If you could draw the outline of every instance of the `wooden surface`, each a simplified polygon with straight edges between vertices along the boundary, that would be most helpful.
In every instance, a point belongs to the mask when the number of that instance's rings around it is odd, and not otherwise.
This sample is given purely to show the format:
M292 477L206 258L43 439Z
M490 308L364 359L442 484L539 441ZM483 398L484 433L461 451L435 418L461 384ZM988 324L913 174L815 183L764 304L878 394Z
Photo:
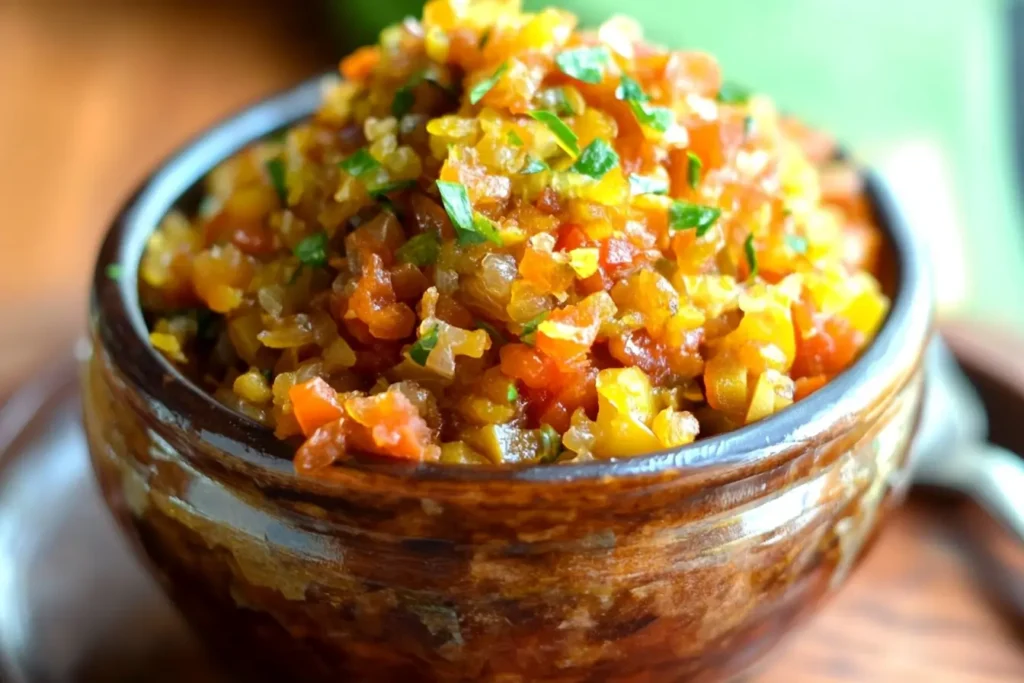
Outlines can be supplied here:
M117 204L164 155L217 117L316 71L325 61L323 49L294 25L248 3L244 12L179 2L125 3L0 0L0 193L4 206L0 237L0 394L69 342L84 322L85 289L94 249ZM1024 567L1021 550L1008 542L993 524L967 504L918 501L897 517L846 589L749 680L759 683L799 683L825 681L992 683L1024 680Z

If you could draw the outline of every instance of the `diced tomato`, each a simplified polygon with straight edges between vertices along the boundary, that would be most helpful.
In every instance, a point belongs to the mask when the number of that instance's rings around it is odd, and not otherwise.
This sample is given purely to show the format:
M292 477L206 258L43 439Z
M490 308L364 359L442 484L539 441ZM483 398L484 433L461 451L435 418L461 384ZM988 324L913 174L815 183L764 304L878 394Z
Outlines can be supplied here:
M306 437L310 437L318 428L327 423L340 419L345 414L337 398L337 392L321 378L317 377L303 383L295 385L289 389L289 398L292 403L294 415Z
M293 461L297 472L309 474L319 472L341 460L346 455L346 418L341 418L325 424L316 429L312 436L307 439L297 451Z
M506 376L520 380L527 386L536 389L542 389L554 386L561 380L561 374L555 361L535 348L524 344L513 343L502 347L500 351L501 370Z
M570 251L574 249L586 247L590 246L592 243L586 233L579 225L572 223L564 223L559 229L555 246L555 250L560 251Z
M432 445L433 434L426 422L406 396L397 390L391 390L369 397L353 398L346 401L344 407L351 420L366 429L353 429L349 436L354 446L361 450L397 458L417 461L436 460L439 455L439 449Z
M810 302L793 304L792 311L796 343L796 355L790 374L794 379L824 375L833 376L852 363L864 341L863 335L845 320L836 316L824 317L817 313Z
M827 375L817 375L809 377L801 377L795 381L794 401L799 401L813 393L825 385L829 379Z
M611 237L603 242L600 248L600 262L603 270L610 276L614 278L622 277L627 272L635 266L641 254L641 250L626 239Z
M348 301L348 309L345 314L345 318L354 317L365 322L370 333L378 339L395 340L402 339L411 335L416 323L416 315L408 305L396 301L397 297L393 288L390 273L386 270L380 257L372 253L363 265L362 275L355 290Z

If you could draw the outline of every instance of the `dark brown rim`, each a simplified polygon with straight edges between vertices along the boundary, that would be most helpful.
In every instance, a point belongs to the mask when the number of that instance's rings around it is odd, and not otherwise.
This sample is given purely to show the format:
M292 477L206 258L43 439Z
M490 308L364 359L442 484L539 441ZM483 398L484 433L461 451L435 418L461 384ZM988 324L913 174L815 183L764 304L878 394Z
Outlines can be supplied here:
M93 278L91 321L117 370L139 389L160 421L195 435L203 442L267 473L299 479L292 468L293 446L274 437L271 431L224 406L193 384L149 345L136 287L138 266L147 238L157 224L217 163L248 144L313 113L320 102L322 75L247 109L210 129L180 150L148 178L117 215L101 247ZM379 459L349 462L340 467L402 478L450 482L513 481L540 483L656 475L683 470L683 474L722 476L779 457L821 437L846 416L857 415L870 406L890 385L897 371L917 363L931 328L931 301L927 273L914 234L902 220L888 192L875 175L867 173L869 196L878 221L888 234L894 251L897 287L891 312L875 340L857 362L812 396L760 422L677 449L632 458L552 466L472 466L404 463ZM108 276L108 268L116 264L120 273L116 279Z

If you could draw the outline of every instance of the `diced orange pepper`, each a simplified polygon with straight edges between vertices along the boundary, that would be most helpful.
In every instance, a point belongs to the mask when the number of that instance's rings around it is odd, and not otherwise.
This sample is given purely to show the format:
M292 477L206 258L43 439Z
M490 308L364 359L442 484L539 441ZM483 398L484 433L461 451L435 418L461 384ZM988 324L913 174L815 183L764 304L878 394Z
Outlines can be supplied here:
M380 52L377 46L363 46L356 50L350 55L342 60L340 64L340 71L344 78L350 81L361 81L368 78L380 61Z
M289 398L292 403L294 415L306 437L310 437L320 426L344 417L344 411L337 399L337 392L321 378L317 377L300 384L294 385L289 391Z
M799 401L813 393L825 385L829 379L827 375L822 374L809 377L803 377L796 380L795 385L794 400Z

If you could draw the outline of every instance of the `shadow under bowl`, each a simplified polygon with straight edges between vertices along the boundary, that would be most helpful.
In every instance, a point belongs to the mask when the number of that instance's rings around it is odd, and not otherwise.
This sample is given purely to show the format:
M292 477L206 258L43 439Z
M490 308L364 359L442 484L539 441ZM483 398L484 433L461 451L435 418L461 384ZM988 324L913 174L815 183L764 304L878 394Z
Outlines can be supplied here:
M116 219L102 247L93 283L91 322L93 353L85 372L85 423L94 467L110 509L191 625L225 664L255 680L430 682L470 681L533 682L718 681L745 670L849 575L889 509L901 499L908 483L906 460L922 393L922 356L931 326L929 289L913 237L874 178L867 177L873 209L888 238L894 306L881 332L855 365L810 397L761 422L672 451L616 461L514 468L356 463L339 468L331 481L304 479L293 472L290 446L201 391L149 347L135 283L146 239L169 209L195 207L201 178L216 164L246 145L312 113L320 100L317 78L220 124L181 150L145 182ZM122 271L117 281L104 275L113 263Z

